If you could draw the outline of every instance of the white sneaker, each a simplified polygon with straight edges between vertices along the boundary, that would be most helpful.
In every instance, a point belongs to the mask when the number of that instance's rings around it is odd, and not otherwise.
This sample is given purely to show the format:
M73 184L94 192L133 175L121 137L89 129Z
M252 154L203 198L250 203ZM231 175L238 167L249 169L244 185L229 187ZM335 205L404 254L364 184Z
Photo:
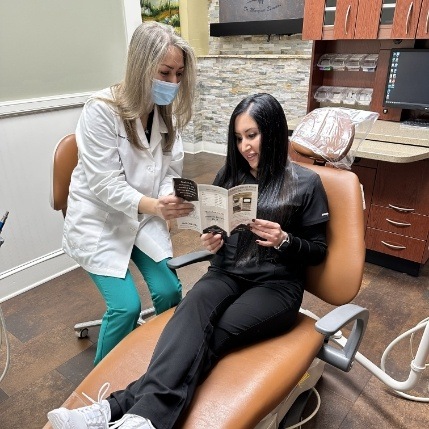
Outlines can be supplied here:
M123 429L155 429L150 420L144 418L140 416L132 414L125 414L121 419L116 422L109 425L109 429L114 429L118 428Z
M72 410L67 409L62 407L49 412L48 414L48 418L51 424L54 429L108 429L111 415L110 405L108 401L102 399L107 392L110 386L110 383L106 383L100 388L97 402L84 393L82 394L86 397L94 404Z

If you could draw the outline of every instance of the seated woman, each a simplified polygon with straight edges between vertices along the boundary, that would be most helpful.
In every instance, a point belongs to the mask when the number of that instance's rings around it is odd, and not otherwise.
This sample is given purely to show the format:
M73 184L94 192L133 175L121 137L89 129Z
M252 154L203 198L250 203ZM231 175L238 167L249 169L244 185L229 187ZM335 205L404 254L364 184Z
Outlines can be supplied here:
M85 429L107 428L110 421L113 428L167 429L172 427L190 403L196 388L220 358L234 348L248 345L284 333L294 325L303 297L303 281L305 265L321 263L326 254L326 222L328 218L327 198L319 176L310 170L291 162L288 158L288 131L286 118L280 103L269 94L256 94L243 99L233 111L229 125L226 164L217 174L214 184L227 188L242 184L258 183L258 218L250 222L249 229L227 237L217 233L206 233L201 236L202 244L215 255L207 272L194 286L177 307L173 316L163 330L146 373L123 390L112 393L106 400L74 410L60 408L47 413L53 428Z

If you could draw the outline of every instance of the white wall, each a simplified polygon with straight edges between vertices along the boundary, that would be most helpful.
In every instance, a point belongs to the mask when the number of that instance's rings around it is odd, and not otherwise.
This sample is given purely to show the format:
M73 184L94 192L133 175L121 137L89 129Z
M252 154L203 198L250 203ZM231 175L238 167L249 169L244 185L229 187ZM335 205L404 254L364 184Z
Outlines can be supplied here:
M83 103L90 93L116 82L122 78L128 42L133 30L141 21L139 0L73 0L33 2L10 0L0 0L0 58L1 64L0 93L9 95L5 98L0 97L0 216L6 211L11 212L1 235L5 241L0 250L0 302L50 279L77 266L61 251L61 241L63 220L61 214L52 210L49 204L50 176L50 165L54 146L61 137L74 131ZM43 56L54 53L56 70L51 70L52 63L45 61L46 73L42 73L44 61ZM70 48L75 39L88 48L85 52ZM53 46L40 46L40 57L36 51L40 35L39 45L48 43ZM87 67L92 51L97 59ZM28 42L21 46L16 43L19 38ZM72 74L68 68L72 63L75 67ZM66 30L61 35L57 34L62 27ZM13 63L15 67L3 67ZM29 61L22 62L27 57Z

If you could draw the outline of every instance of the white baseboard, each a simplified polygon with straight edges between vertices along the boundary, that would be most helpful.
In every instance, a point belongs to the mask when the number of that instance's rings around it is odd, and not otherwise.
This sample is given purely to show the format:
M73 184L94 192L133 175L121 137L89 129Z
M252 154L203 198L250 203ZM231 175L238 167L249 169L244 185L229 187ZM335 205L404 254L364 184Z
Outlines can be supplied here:
M2 273L0 279L0 303L14 297L46 282L70 271L78 267L76 263L61 250L59 250L36 260L30 261L20 266Z
M197 143L188 143L184 142L184 152L191 154L195 154L203 152L226 156L226 146L224 145L207 142L202 141Z

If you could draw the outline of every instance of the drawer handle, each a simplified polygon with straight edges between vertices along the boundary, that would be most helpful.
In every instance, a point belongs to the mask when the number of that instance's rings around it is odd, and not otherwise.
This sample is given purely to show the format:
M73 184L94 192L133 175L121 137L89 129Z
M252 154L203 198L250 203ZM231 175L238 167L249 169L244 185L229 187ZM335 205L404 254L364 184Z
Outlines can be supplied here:
M416 209L410 208L403 208L395 206L391 204L388 204L389 207L401 212L411 212L415 210Z
M344 32L346 36L348 34L347 27L349 17L351 8L351 4L349 4L347 9L344 23Z
M406 21L405 33L408 35L409 31L409 24L411 13L413 6L413 2L411 2L408 11Z
M390 223L396 226L411 226L411 223L398 222L390 219L388 218L385 219L385 220Z
M388 247L393 249L400 250L406 249L406 246L395 245L385 242L386 241L381 241L381 243Z

